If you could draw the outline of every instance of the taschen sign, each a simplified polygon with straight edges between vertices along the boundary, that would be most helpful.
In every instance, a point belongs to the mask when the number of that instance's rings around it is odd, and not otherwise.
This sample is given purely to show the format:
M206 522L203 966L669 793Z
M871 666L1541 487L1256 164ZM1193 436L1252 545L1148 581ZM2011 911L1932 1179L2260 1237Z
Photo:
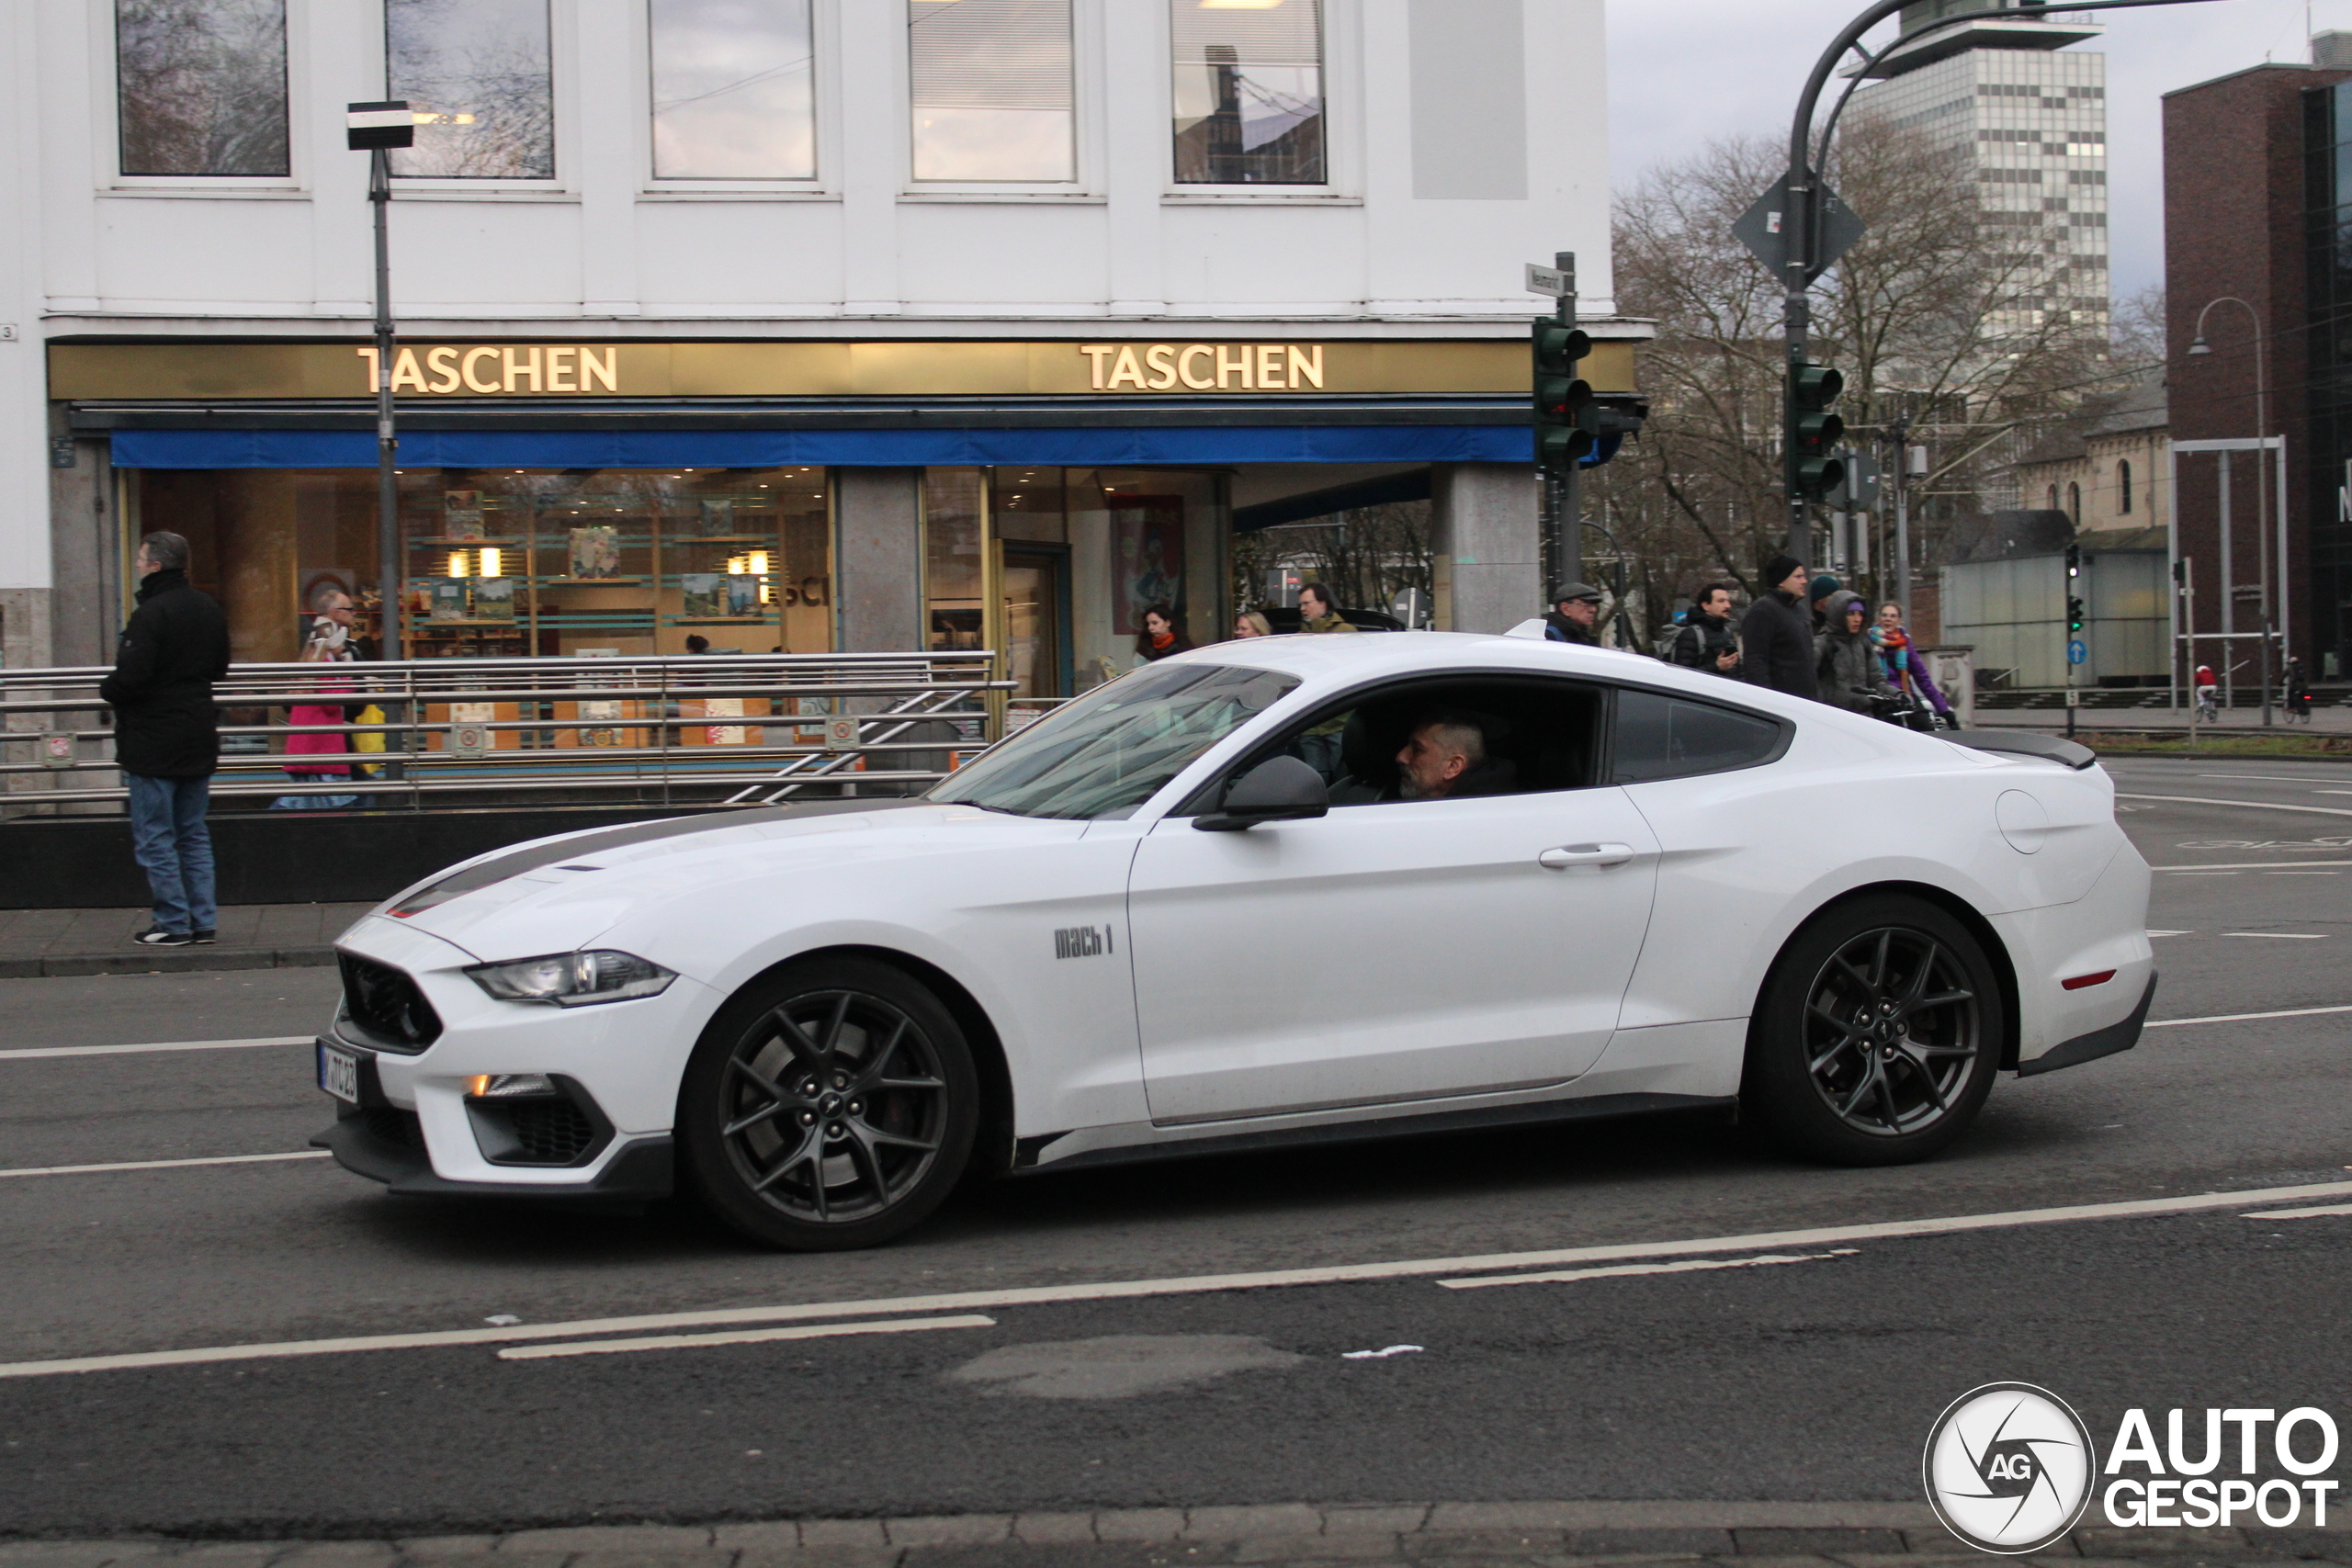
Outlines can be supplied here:
M396 348L390 371L393 393L402 400L764 397L1150 396L1230 399L1280 395L1524 396L1531 383L1523 340L862 342L411 342ZM378 365L374 345L334 343L53 344L49 352L51 397L61 400L357 400L370 395ZM1582 372L1602 392L1634 391L1634 344L1602 341Z

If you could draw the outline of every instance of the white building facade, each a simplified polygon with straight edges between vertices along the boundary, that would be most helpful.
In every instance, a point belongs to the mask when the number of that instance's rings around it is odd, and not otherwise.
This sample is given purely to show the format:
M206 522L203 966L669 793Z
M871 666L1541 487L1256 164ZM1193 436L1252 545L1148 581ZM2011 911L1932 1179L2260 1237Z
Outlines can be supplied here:
M1611 295L1604 96L1542 85L1600 79L1603 0L20 0L0 24L12 92L0 199L14 216L0 270L0 646L10 665L104 663L127 602L129 554L147 528L187 535L198 581L228 607L239 660L291 658L302 615L329 582L397 617L411 655L511 655L991 646L1016 649L1024 691L1064 695L1130 656L1145 609L1164 604L1196 639L1223 635L1238 606L1225 567L1233 529L1373 500L1429 496L1440 542L1439 624L1498 628L1537 608L1535 489L1528 460L1525 263L1576 252L1598 389L1630 396L1639 324L1615 319ZM388 598L378 567L367 156L344 147L347 102L407 99L418 144L392 157L401 571Z

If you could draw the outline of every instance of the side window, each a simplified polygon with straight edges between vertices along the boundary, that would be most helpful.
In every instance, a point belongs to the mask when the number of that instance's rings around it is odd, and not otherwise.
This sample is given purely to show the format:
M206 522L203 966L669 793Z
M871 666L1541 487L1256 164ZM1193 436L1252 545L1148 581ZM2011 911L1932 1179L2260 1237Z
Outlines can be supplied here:
M1420 679L1375 689L1320 709L1240 764L1233 776L1277 753L1298 757L1323 775L1336 807L1549 792L1589 787L1596 783L1597 741L1604 703L1599 687L1540 677ZM1209 809L1211 802L1204 797L1190 808Z
M1782 749L1785 728L1777 721L1707 704L1684 700L1648 691L1628 689L1619 692L1614 734L1612 783L1625 784L1733 770L1768 761Z

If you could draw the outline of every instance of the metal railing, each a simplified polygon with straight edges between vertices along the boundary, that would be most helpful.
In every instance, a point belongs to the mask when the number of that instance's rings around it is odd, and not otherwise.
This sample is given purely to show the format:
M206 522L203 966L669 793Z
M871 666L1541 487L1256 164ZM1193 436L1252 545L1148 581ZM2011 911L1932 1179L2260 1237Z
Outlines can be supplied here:
M420 810L586 799L684 805L786 800L805 794L918 793L1005 733L1007 681L996 678L993 652L469 660L236 665L214 689L222 751L212 790L216 810L303 805ZM106 668L0 671L0 807L8 816L100 809L128 799L113 749L112 712L96 694Z

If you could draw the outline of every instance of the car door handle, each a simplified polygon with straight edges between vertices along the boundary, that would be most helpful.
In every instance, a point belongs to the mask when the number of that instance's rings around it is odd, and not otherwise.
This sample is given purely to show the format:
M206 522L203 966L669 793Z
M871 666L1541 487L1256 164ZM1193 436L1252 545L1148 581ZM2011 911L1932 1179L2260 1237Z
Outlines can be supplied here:
M1620 843L1586 843L1556 847L1544 851L1537 857L1538 863L1546 869L1558 871L1577 866L1608 866L1624 863L1635 858L1636 852L1632 846Z

